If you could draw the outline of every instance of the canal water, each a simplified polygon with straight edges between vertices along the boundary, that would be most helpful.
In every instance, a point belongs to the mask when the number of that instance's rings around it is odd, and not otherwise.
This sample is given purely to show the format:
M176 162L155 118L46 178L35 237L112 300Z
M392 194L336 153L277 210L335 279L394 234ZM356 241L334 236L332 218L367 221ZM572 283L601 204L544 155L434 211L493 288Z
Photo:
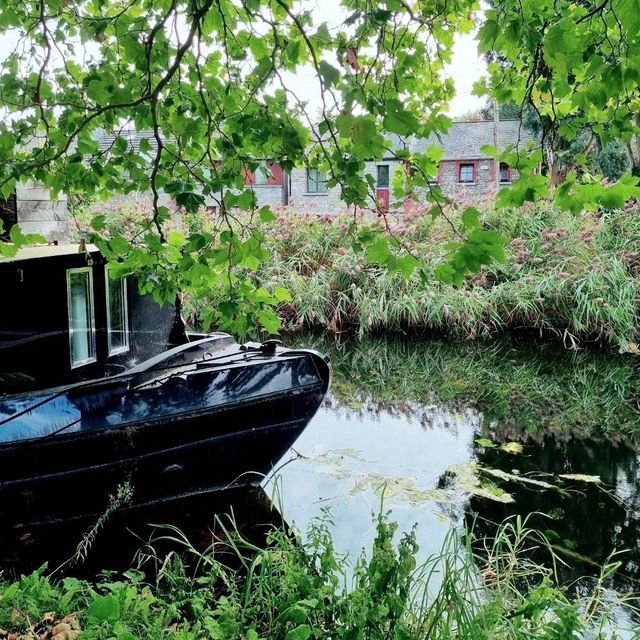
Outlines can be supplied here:
M570 351L555 343L509 340L488 344L454 344L435 340L378 338L338 342L310 337L305 341L331 356L334 369L333 392L266 486L286 518L302 531L327 509L333 519L336 548L356 554L369 546L374 534L373 516L384 508L405 532L416 524L422 557L438 552L452 527L460 531L471 529L477 537L493 535L496 524L516 515L529 518L528 524L543 532L564 564L561 577L568 581L594 574L615 549L623 565L608 584L619 592L640 591L640 450L635 445L635 434L640 435L639 373L635 357L598 350Z
M421 557L439 551L449 531L471 529L477 537L493 535L496 524L516 515L530 518L529 525L543 531L564 563L563 578L568 581L595 573L613 550L624 551L621 568L608 585L621 592L640 591L640 458L635 436L640 433L640 375L635 356L592 348L577 352L565 349L558 343L508 339L492 343L459 343L413 337L336 340L326 337L297 335L286 339L288 345L310 345L330 356L334 372L331 393L320 411L263 487L265 491L230 495L223 502L180 505L132 520L115 518L103 527L87 552L87 566L74 572L129 565L141 543L151 536L149 522L174 524L206 543L215 513L233 511L239 526L279 521L279 514L269 507L269 496L287 521L301 531L326 512L331 516L336 548L356 554L369 546L374 534L374 517L382 508L406 532L416 524ZM48 559L50 569L73 553L82 532L67 531L55 534L41 533L0 551L0 561L18 569Z

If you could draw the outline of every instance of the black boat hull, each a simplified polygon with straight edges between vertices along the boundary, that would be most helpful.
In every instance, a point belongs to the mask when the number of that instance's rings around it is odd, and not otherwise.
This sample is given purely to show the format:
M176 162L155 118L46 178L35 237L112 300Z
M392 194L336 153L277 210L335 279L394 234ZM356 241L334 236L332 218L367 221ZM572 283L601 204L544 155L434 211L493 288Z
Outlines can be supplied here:
M205 492L222 491L231 487L258 485L296 440L320 406L328 387L329 369L324 359L312 352L289 352L283 350L278 356L243 367L240 375L246 382L263 377L268 366L293 369L292 361L318 374L297 377L299 384L267 393L257 392L251 397L238 397L230 401L190 410L188 406L164 413L139 398L149 390L132 394L131 405L139 412L144 405L145 419L107 427L99 421L114 421L108 413L85 417L76 431L69 434L54 432L49 436L2 444L0 448L0 540L8 528L14 535L33 527L78 519L96 518L114 508L133 508ZM201 398L202 372L196 372L186 394L182 391L181 401L196 393ZM210 377L226 375L231 368L221 364ZM170 400L178 396L176 391L165 392Z

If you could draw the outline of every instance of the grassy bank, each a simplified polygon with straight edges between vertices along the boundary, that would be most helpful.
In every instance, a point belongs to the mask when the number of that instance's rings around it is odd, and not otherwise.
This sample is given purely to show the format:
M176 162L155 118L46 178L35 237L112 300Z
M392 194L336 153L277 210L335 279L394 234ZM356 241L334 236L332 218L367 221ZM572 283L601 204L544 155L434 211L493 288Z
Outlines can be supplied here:
M367 262L365 255L352 252L348 218L304 217L281 213L265 233L273 259L255 275L262 284L285 284L294 299L278 308L285 328L322 328L336 332L351 330L364 334L375 331L417 329L444 333L458 338L471 339L513 329L555 333L569 347L592 339L635 352L640 322L638 303L640 296L640 213L636 210L600 214L586 213L575 215L544 206L484 212L482 218L485 228L495 230L508 239L508 262L483 269L460 289L438 283L432 273L452 235L444 220L432 223L430 215L406 214L391 221L391 231L425 264L425 279L416 274L408 280ZM197 301L192 309L195 319L208 300Z
M223 545L201 553L182 540L183 555L191 566L175 555L163 560L156 558L153 582L146 582L143 573L132 569L121 578L107 577L94 584L70 578L56 582L36 573L12 583L0 583L0 638L76 640L86 638L127 640L147 638L254 640L360 639L364 640L471 639L577 638L612 638L625 627L633 626L633 599L612 598L603 587L604 576L616 568L615 562L605 569L591 596L571 596L554 582L554 572L531 561L532 552L552 553L543 538L515 519L502 526L493 540L480 542L451 533L441 552L416 567L417 545L413 531L396 537L393 525L379 516L373 547L352 563L334 550L327 521L315 523L309 530L306 544L298 545L282 531L274 530L268 549L253 548L231 535ZM231 555L240 572L225 565ZM167 535L180 539L180 533L168 528Z

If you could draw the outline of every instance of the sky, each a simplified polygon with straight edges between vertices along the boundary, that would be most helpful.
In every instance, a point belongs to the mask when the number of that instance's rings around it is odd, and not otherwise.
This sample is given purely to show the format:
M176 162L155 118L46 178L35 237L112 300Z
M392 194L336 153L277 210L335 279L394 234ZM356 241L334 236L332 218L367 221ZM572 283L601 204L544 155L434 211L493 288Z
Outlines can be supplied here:
M486 99L477 97L472 95L473 84L478 81L486 71L486 66L484 60L478 53L474 35L457 35L451 63L447 69L447 76L453 78L456 89L456 97L451 101L449 115L456 117L484 106ZM303 6L312 6L314 22L318 24L325 21L331 26L342 22L347 15L340 6L340 0L302 0ZM303 77L298 76L297 80L313 92L317 81L310 70L308 77L305 73Z

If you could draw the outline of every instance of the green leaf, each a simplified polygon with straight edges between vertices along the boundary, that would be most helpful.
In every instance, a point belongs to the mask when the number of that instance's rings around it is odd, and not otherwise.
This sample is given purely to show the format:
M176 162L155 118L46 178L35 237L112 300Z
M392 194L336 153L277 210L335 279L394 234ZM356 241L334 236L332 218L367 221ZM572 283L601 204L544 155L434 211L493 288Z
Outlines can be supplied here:
M320 75L324 82L325 87L328 89L332 88L338 81L340 77L340 71L322 59L318 64L318 68Z
M271 334L275 334L279 331L281 324L280 320L276 314L271 309L256 312L256 316L259 323L267 332Z
M412 275L415 270L421 266L421 262L416 258L412 255L408 254L397 259L396 268L400 270L405 278L409 279Z
M307 624L303 624L287 632L284 640L308 640L310 637L312 632L311 627Z
M86 90L87 96L98 104L103 105L108 104L111 97L111 94L106 85L102 82L98 80L91 80L88 84Z
M368 248L366 259L368 263L374 263L383 264L387 262L391 254L387 241L384 237L380 237L372 243Z
M497 448L497 446L492 440L485 438L479 438L475 440L475 441L477 445L487 448Z
M92 228L96 231L101 231L105 227L106 215L97 215L92 219L90 224Z
M397 100L389 100L386 105L387 109L383 121L384 129L390 132L405 136L415 133L419 129L420 124L416 116L412 113L404 108L403 104Z
M477 209L473 207L468 207L463 213L461 217L462 222L464 226L468 229L472 229L480 227L480 213Z
M273 212L269 206L264 206L260 209L259 216L260 214L260 219L263 223L267 223L272 221L276 219L276 215Z
M290 293L287 288L281 287L275 287L274 292L275 299L279 302L288 302L293 300Z
M87 615L90 622L117 622L120 618L120 606L118 600L112 595L106 595L104 596L97 596L89 606L87 611Z

